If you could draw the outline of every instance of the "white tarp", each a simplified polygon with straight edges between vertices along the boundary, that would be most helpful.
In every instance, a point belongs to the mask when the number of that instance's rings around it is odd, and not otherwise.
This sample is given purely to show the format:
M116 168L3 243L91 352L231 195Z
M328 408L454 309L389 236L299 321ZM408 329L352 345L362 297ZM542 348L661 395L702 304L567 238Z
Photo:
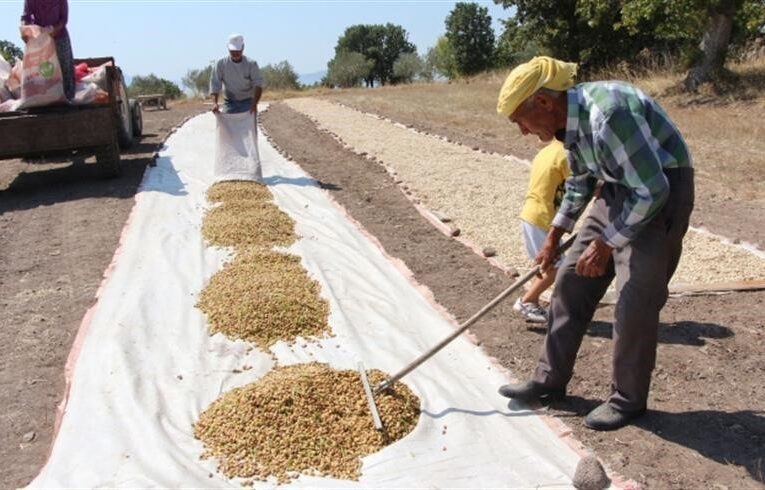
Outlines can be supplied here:
M202 488L240 486L216 473L214 461L198 459L203 445L192 436L192 425L199 414L225 391L256 380L274 366L271 356L246 344L208 335L204 317L194 306L198 293L227 257L226 252L205 247L199 230L206 203L204 193L214 178L213 166L215 119L210 113L191 120L170 138L155 167L148 170L112 269L87 328L74 368L68 403L49 461L30 487L137 487ZM536 414L509 404L495 390L508 379L478 347L462 337L403 379L422 400L422 415L414 431L405 438L364 459L360 482L301 476L289 485L300 488L486 488L511 487L568 488L579 456ZM300 168L281 157L261 138L265 178L279 207L295 219L300 240L289 249L302 257L303 265L318 282L331 307L330 324L335 335L316 344L276 345L273 353L282 365L318 360L339 368L354 369L360 359L367 367L394 373L455 328L407 278L370 238L363 234ZM253 369L235 373L247 364Z
M255 122L255 116L249 112L229 114L220 113L216 115L216 130L217 136L215 154L215 171L214 182L233 180L251 180L262 182L262 173L257 140L257 128Z

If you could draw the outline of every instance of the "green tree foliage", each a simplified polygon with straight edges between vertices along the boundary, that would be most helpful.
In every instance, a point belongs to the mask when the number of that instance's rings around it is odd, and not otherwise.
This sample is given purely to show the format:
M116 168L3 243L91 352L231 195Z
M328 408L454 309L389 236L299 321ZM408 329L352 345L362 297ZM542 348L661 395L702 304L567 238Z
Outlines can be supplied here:
M456 71L460 75L471 75L485 70L491 67L494 48L494 33L491 26L491 18L488 13L488 8L482 7L475 3L458 2L455 7L446 18L446 37L453 51Z
M274 65L266 65L262 70L262 74L266 87L270 89L283 90L296 90L300 88L297 74L289 62L285 60Z
M325 80L325 84L344 88L354 87L359 85L369 77L374 65L372 60L367 59L363 54L355 52L340 52L328 64L328 72Z
M389 23L384 25L356 25L348 27L339 39L335 48L336 57L341 53L353 52L362 54L365 59L372 62L372 68L364 80L368 86L373 86L375 81L383 85L392 82L394 77L393 70L393 65L402 53L416 53L416 47L408 41L408 33L400 26Z
M740 45L756 36L762 35L765 24L765 3L761 0L677 0L667 3L656 0L630 0L622 7L623 24L633 31L650 28L657 32L660 39L678 42L687 66L691 68L684 82L686 89L694 90L702 83L716 80L724 74L724 65L730 45Z
M146 76L134 76L128 89L129 96L156 94L164 94L166 98L174 99L180 97L182 93L181 89L174 83L165 79L160 78L153 74Z
M23 51L18 47L11 42L10 41L0 40L0 55L13 66L17 58L19 59L23 58Z
M402 53L394 63L393 68L393 79L394 83L411 83L415 78L423 73L424 64L421 58L415 53Z
M457 78L458 74L454 53L450 43L446 36L441 36L434 47L430 48L426 56L426 64L432 67L435 72L439 75L449 79Z
M494 0L496 4L515 9L515 16L506 23L506 30L501 39L515 53L535 44L542 53L583 64L585 68L595 68L621 61L634 61L639 53L648 51L681 54L689 66L707 57L719 68L725 57L728 42L740 43L762 33L765 22L765 2L759 0Z
M435 78L437 73L435 67L433 64L430 54L433 49L432 47L427 53L420 58L421 62L421 69L418 76L421 80L428 81L433 81Z
M514 53L528 52L528 46L534 46L544 53L561 59L578 62L587 66L596 67L601 66L621 57L632 57L643 47L651 45L651 32L637 31L630 31L621 24L620 5L631 0L494 0L506 8L514 7L517 15L505 22L505 32L501 35L502 42L511 47Z
M194 69L188 70L186 74L182 79L183 86L190 90L195 96L205 96L209 93L210 80L212 72L212 64L202 69Z

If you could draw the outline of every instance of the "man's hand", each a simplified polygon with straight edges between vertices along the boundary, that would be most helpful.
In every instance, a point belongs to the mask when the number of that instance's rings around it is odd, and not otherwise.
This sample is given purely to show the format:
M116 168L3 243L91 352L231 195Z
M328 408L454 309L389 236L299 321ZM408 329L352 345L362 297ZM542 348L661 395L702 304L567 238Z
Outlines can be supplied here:
M218 102L214 102L212 108L212 112L217 114L218 113L220 112L219 106Z
M610 259L611 258L612 248L599 238L591 242L579 258L576 265L576 270L577 274L587 277L599 277L604 275Z
M250 113L255 114L257 114L258 108L258 103L256 102L252 104L250 109Z
M563 234L564 230L560 228L553 227L550 230L540 251L535 260L537 264L539 264L541 273L547 273L549 269L557 259L559 254L557 252L558 245Z

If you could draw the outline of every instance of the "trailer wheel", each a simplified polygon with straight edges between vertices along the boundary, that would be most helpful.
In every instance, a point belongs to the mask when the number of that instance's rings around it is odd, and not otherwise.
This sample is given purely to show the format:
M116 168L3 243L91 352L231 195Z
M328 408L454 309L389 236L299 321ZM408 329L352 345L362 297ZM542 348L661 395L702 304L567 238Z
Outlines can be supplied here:
M130 104L124 80L120 72L118 99L119 117L118 137L119 147L122 149L130 148L133 144L133 134L132 121L133 121Z
M98 148L95 153L97 165L99 166L100 174L106 178L113 178L119 176L121 172L120 154L118 145L114 144L110 144Z
M142 116L142 110L141 106L139 102L133 99L130 104L131 108L132 124L132 132L133 136L137 138L142 136L143 125Z

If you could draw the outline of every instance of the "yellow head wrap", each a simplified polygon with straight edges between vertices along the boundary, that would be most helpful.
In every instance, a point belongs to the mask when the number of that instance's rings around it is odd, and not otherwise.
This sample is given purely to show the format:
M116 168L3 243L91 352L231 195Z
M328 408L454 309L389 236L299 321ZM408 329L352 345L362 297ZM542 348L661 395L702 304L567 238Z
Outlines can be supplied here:
M541 56L532 58L529 62L520 65L513 69L505 81L499 93L497 108L498 113L508 116L512 115L520 104L542 87L554 90L563 91L573 87L577 69L577 64L565 62L548 57Z

